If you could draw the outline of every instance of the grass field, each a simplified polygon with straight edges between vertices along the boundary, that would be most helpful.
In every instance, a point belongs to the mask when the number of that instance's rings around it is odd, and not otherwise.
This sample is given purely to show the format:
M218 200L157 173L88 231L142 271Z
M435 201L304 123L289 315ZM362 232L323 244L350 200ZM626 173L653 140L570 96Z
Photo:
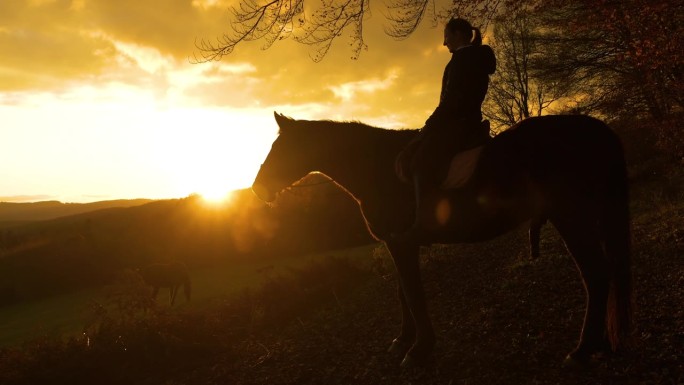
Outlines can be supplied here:
M333 257L348 259L360 264L368 264L371 260L371 254L376 245L368 245L360 247L301 256L253 260L245 259L232 261L213 266L195 269L190 271L192 282L192 300L187 303L180 292L175 306L179 308L208 306L215 300L238 293L246 289L256 288L269 278L287 274L310 263ZM105 300L105 289L99 288L75 292L38 301L17 304L0 308L0 347L10 347L44 337L56 338L74 336L80 334L91 318L91 305ZM168 291L160 290L157 300L161 306L168 306Z

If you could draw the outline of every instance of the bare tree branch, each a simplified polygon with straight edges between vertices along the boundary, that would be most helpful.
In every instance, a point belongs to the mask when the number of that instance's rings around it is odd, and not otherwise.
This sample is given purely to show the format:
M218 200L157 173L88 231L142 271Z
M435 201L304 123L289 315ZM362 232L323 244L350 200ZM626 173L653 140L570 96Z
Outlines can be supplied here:
M423 19L427 11L430 11L434 20L436 16L435 3L431 0L391 0L387 5L387 13L386 17L390 23L390 27L385 27L385 33L390 36L396 39L404 39L411 35L417 28Z
M274 0L261 4L256 0L242 0L237 7L230 8L233 19L230 25L232 33L227 33L213 42L202 39L195 42L196 47L200 53L200 57L194 56L194 62L205 62L219 60L224 56L231 53L239 43L246 41L264 40L263 50L269 48L275 41L289 37L296 28L304 23L304 0Z
M352 58L356 59L360 54L361 50L367 48L363 36L363 21L367 12L370 12L369 0L345 0L341 1L331 0L324 0L323 7L315 11L311 21L307 24L303 25L303 36L296 37L296 41L313 46L316 53L312 56L313 61L318 61L322 60L329 50L334 40L342 36L344 32L347 28L351 27L351 45L353 53Z
M534 23L527 12L523 11L507 12L505 17L497 18L495 22L493 47L497 54L498 62L498 70L492 77L488 99L485 104L483 113L493 124L495 133L526 118L545 113L552 104L560 96L558 84L547 80L543 81L532 73L530 63L536 52L537 46L537 37Z
M311 56L315 62L323 59L337 39L345 35L348 37L353 59L358 58L362 50L367 49L364 37L364 24L370 12L370 0L320 0L320 5L312 11L308 18L304 13L305 0L241 0L240 5L230 8L231 17L228 32L214 40L199 39L194 42L198 52L193 57L192 62L205 62L219 60L234 51L237 46L245 42L254 41L263 41L262 49L267 49L277 41L290 38L300 43L312 46L314 52ZM523 3L525 0L495 0L445 1L444 9L438 9L436 2L445 0L387 0L384 13L389 25L385 27L386 35L396 39L404 39L412 34L428 14L435 25L439 21L454 16L466 17L476 25L481 25L485 29L489 21L498 11L500 3L505 2Z

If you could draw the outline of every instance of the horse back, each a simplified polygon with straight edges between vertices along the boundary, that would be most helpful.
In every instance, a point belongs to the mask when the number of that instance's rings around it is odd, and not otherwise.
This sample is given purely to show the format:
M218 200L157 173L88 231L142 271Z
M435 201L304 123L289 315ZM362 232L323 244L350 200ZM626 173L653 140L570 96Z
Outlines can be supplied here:
M474 241L484 240L505 232L517 225L532 218L542 216L551 217L571 213L595 211L601 203L597 199L608 187L611 170L625 167L621 144L615 133L604 123L591 117L570 115L557 115L526 119L496 136L484 147L473 175L466 188L453 191L453 211L459 213L459 218L453 223L454 232L462 235L463 240Z
M483 151L481 158L481 169L487 175L504 181L511 178L523 178L532 182L545 183L555 180L564 180L575 185L584 180L589 181L592 174L604 172L606 168L618 163L624 163L624 156L619 138L606 124L597 119L581 115L554 115L530 118L522 121L493 138Z

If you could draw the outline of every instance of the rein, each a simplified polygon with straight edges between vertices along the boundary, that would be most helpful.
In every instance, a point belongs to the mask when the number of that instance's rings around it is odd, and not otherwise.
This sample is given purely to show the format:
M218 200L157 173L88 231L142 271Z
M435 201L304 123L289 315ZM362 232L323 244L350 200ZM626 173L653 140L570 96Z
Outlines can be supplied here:
M329 179L324 181L301 184L297 184L291 185L287 187L283 190L283 192L287 192L293 195L300 195L296 193L296 189L306 188L311 187L332 183L335 182L331 179ZM335 195L338 193L329 193L325 195L331 196L329 195Z
M324 184L333 183L333 180L331 179L328 180L319 182L302 184L297 184L289 186L286 189L300 188L309 187L320 185Z

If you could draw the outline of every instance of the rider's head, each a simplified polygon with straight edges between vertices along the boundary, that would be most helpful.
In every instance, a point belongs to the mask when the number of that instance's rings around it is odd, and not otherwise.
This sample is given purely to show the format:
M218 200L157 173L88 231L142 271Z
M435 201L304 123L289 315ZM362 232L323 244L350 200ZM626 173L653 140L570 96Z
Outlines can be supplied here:
M449 51L453 53L457 49L469 45L482 45L482 40L481 33L479 29L471 25L467 20L460 18L453 18L445 25L444 36L444 45L448 47Z

